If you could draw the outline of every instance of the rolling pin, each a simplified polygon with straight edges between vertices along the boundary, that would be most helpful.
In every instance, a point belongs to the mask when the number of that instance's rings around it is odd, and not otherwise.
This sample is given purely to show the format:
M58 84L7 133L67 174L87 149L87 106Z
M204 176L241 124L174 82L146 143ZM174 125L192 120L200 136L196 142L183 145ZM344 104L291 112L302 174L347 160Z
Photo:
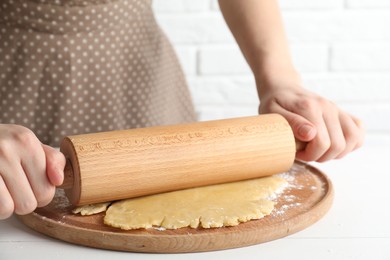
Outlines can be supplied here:
M67 159L64 182L60 188L64 188L68 198L73 205L82 205L123 199L194 187L242 180L266 176L281 172L288 171L294 162L296 150L294 135L288 123L282 116L275 114L262 115L167 126L161 126L69 136L65 137L61 144L60 149Z

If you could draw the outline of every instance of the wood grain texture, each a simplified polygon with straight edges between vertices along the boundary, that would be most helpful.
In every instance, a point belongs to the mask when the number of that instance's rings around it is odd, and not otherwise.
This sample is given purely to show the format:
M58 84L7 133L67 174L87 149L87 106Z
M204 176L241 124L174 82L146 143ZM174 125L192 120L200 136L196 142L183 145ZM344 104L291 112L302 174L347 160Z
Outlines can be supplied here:
M143 128L81 135L66 137L61 145L61 150L67 158L71 166L66 168L67 172L72 168L74 175L73 188L66 191L73 205L79 205L123 199L200 186L241 180L270 175L288 170L294 162L295 154L295 142L293 133L288 123L282 116L275 114L210 121L178 125Z
M103 224L104 213L92 216L81 216L70 213L73 207L62 192L57 193L54 201L46 207L37 210L31 214L19 217L25 224L35 230L52 237L68 242L86 246L106 249L137 252L148 252L169 253L209 251L240 247L261 243L284 237L308 227L324 216L331 206L333 199L333 189L330 180L316 168L300 162L296 162L290 171L282 175L290 182L288 188L275 199L277 203L273 212L262 219L246 222L234 227L230 227L210 229L194 229L186 228L162 231L154 229L126 231L109 227Z

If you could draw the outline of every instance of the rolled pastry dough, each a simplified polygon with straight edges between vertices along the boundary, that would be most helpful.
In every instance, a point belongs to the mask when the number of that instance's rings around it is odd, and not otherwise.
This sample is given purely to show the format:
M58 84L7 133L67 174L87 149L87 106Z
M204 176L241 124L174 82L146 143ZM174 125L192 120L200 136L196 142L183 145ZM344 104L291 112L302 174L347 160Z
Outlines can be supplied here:
M278 190L286 186L287 182L282 178L275 176L224 184L214 185L177 191L131 199L123 200L112 204L108 209L103 222L108 225L126 230L145 228L160 227L167 229L175 229L185 227L198 228L196 227L211 228L237 225L241 222L246 222L253 219L259 219L271 213L274 207L274 203L271 199L272 195Z
M91 204L82 206L74 208L72 211L74 214L78 214L79 213L84 216L85 215L91 215L106 211L108 206L112 203L110 202L105 202L107 203L103 203Z

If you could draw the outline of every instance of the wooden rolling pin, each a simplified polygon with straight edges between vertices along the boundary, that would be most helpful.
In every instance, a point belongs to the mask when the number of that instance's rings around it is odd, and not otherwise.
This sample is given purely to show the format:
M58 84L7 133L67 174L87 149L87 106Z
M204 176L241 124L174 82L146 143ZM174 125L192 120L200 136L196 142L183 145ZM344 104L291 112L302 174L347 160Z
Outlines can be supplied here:
M288 123L282 116L274 114L264 115L177 125L165 126L96 133L65 137L61 145L61 150L67 158L67 163L65 169L65 180L62 186L73 205L80 205L116 200L199 186L235 181L270 175L289 170L294 161L296 149L293 133Z

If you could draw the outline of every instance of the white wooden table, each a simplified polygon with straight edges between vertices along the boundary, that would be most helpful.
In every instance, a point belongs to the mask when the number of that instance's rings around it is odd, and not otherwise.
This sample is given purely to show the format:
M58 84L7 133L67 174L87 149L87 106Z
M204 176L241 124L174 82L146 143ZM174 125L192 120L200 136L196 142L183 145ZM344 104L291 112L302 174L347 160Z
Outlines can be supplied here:
M225 259L264 259L271 260L275 259L326 260L330 259L335 260L355 259L370 260L390 260L390 171L388 166L390 161L390 140L383 138L368 138L365 147L342 160L329 162L321 165L315 164L331 178L335 188L335 198L333 207L327 215L317 223L303 231L285 238L263 244L243 248L203 253L163 255L159 254L141 254L94 249L70 244L47 237L29 229L22 224L14 217L0 222L0 260L17 259L67 259L102 259L106 260L125 259Z

